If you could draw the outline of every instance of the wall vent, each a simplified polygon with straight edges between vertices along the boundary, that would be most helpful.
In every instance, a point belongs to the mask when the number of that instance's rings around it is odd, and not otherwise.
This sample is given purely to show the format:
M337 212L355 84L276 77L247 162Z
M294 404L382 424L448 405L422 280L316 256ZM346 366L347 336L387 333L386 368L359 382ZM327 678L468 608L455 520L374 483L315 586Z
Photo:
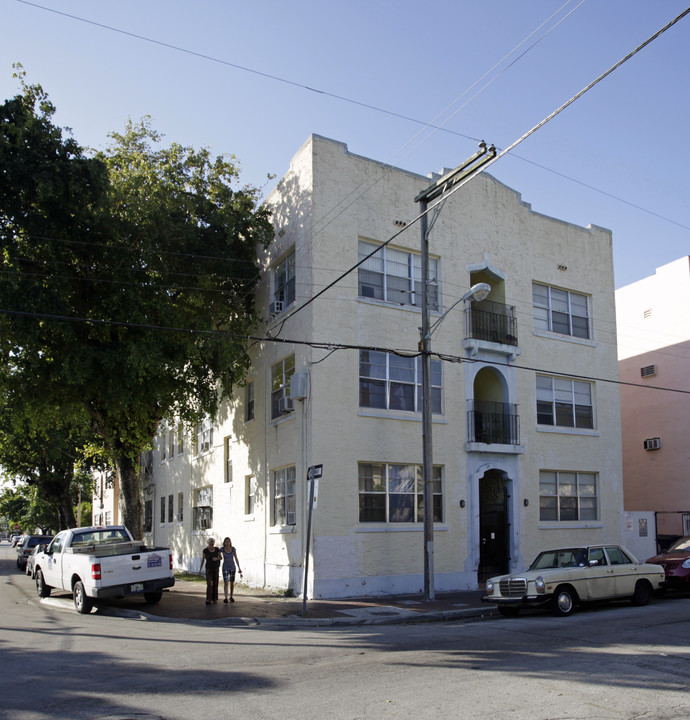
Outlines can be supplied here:
M660 437L644 439L644 450L656 450L660 449Z
M640 373L641 371L641 377L647 377L651 376L656 375L656 369L655 365L649 365L641 368Z

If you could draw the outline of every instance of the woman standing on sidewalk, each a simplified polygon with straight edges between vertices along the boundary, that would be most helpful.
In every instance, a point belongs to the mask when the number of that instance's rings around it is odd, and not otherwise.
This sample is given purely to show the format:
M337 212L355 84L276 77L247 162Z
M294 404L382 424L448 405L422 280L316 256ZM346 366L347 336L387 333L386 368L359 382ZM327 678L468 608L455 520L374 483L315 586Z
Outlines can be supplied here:
M207 547L203 550L201 563L199 573L200 576L205 562L206 562L206 580L207 584L206 597L206 605L217 602L218 598L219 575L220 563L222 558L221 551L215 547L215 539L210 537L207 543Z
M242 573L239 563L235 547L233 546L230 537L225 537L221 550L223 561L224 592L225 596L224 603L228 604L228 585L230 585L230 591L229 602L235 602L233 595L236 572L238 569L241 577Z

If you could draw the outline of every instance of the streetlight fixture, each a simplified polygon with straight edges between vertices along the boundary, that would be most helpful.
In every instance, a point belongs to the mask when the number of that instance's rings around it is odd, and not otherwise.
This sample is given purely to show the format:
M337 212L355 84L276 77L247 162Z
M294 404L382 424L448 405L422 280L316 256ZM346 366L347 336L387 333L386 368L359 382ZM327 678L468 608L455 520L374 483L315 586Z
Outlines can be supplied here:
M430 320L430 312L428 292L429 284L429 244L428 239L429 229L427 217L429 201L439 199L439 203L453 191L453 187L468 180L481 171L482 166L490 162L497 152L494 147L487 148L486 144L482 141L479 151L442 177L415 198L420 204L422 299L421 306L422 324L420 331L419 351L422 357L422 427L423 449L422 472L424 507L423 525L424 529L424 600L429 601L435 599L434 570L434 542L433 475L431 374L431 333L454 306L467 300L481 301L489 294L491 287L486 283L477 283L445 312L439 318L432 327Z

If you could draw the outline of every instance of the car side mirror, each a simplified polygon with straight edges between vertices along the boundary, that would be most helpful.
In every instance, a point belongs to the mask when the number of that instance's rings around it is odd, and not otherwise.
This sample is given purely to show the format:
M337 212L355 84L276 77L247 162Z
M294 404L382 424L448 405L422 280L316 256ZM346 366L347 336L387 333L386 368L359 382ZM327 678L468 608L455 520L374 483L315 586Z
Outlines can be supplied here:
M589 562L589 566L592 567L598 566L599 564L599 560L590 560Z

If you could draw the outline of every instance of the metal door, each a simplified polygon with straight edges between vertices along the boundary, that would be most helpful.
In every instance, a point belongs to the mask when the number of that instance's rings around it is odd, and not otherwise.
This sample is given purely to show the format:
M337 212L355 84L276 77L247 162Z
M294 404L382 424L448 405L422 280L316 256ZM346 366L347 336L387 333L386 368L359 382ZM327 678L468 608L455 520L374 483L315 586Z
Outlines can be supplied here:
M482 583L492 576L508 573L510 564L509 549L508 496L505 478L502 473L495 471L488 471L480 481L479 488L480 515L479 520L480 545L478 575L478 582Z

